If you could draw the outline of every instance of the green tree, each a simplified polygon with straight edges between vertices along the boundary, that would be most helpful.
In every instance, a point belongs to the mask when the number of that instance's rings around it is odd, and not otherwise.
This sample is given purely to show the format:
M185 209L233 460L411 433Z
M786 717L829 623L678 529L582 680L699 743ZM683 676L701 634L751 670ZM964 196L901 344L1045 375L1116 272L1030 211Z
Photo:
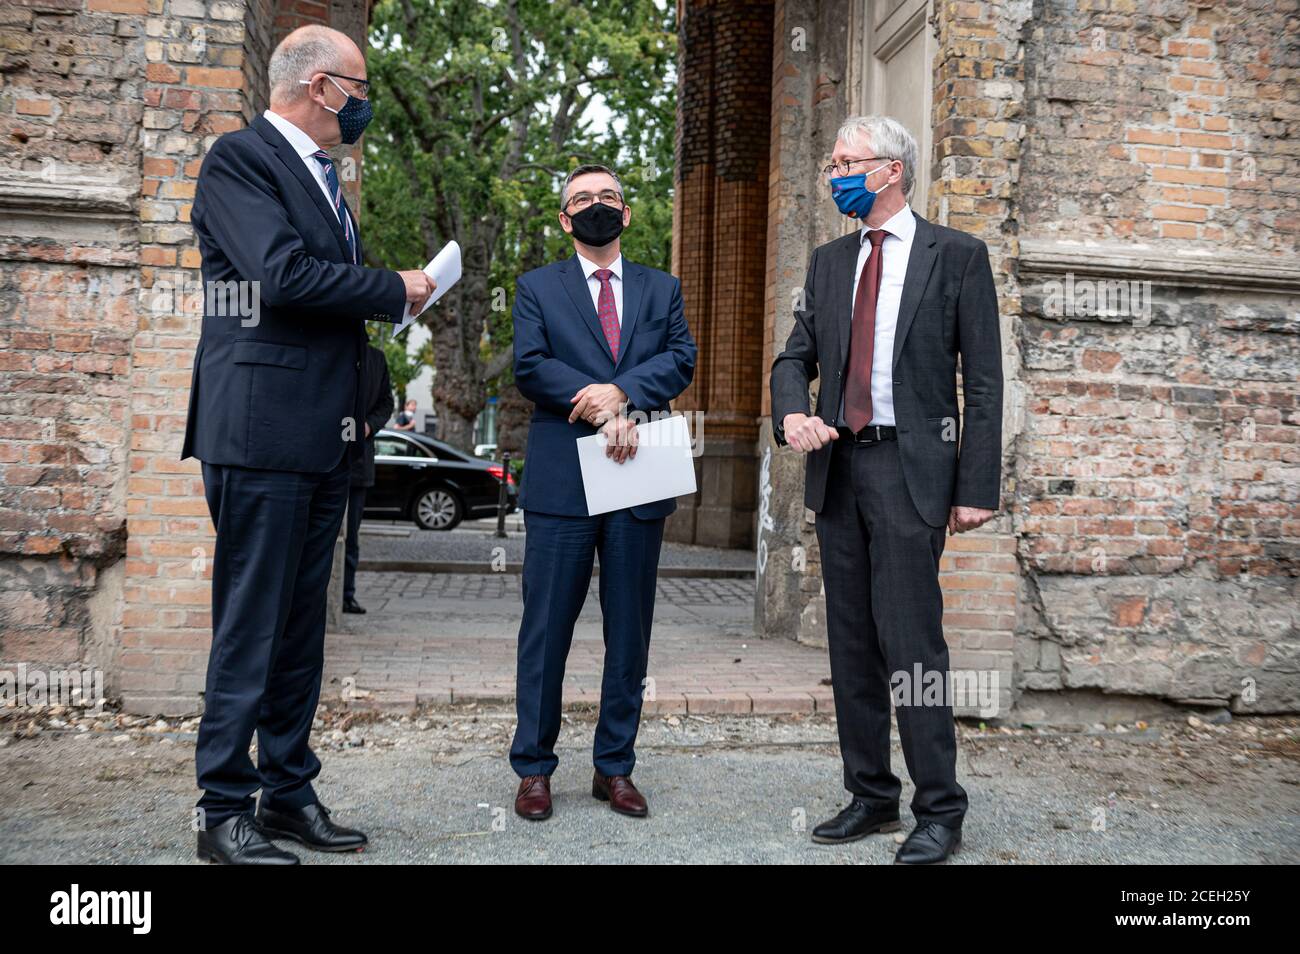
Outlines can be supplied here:
M434 397L440 412L440 437L467 448L473 423L489 392L507 385L511 336L509 311L515 276L572 252L557 221L559 181L576 163L606 162L621 172L634 216L623 247L627 257L666 270L670 260L676 38L673 5L667 0L499 0L381 0L374 9L368 65L376 116L365 141L363 194L368 255L390 268L418 267L452 238L462 245L462 281L420 319L431 329L435 370Z

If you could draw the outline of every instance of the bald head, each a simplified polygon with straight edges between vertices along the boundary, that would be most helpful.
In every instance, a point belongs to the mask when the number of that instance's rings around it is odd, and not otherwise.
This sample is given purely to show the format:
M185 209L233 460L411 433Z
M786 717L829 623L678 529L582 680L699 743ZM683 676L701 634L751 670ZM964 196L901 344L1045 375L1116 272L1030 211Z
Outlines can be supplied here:
M285 37L272 53L268 70L272 108L288 106L308 97L309 88L301 83L320 73L329 73L360 77L365 77L364 58L355 43L342 32L320 25L307 25L294 30Z

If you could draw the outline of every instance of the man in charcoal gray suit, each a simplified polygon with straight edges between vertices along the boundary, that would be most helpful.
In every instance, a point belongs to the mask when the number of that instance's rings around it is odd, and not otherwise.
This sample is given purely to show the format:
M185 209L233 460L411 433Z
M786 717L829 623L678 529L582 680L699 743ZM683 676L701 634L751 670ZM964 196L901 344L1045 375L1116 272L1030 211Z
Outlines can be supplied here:
M950 686L938 571L946 534L972 530L992 518L1000 502L1002 375L998 306L986 245L972 236L930 223L908 208L918 154L915 140L900 123L884 116L850 118L841 128L825 175L839 211L862 223L858 230L814 250L792 332L771 373L772 418L777 442L807 454L805 505L815 512L826 596L829 653L848 807L813 830L816 843L842 843L899 827L900 780L890 770L891 688L904 757L916 790L911 805L917 825L896 854L896 863L941 863L959 848L968 798L956 778L956 747L950 691L937 701L905 691L917 671ZM809 415L809 384L821 376L815 414ZM965 420L959 414L956 385L960 356Z

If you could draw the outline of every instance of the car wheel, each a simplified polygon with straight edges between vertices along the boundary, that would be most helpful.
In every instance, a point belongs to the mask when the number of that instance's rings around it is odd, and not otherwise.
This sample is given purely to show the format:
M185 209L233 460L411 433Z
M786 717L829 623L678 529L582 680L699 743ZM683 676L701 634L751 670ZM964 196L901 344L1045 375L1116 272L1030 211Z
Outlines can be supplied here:
M445 487L431 487L422 492L416 499L413 509L414 522L420 527L427 530L451 530L461 522L463 513L461 504L456 494Z

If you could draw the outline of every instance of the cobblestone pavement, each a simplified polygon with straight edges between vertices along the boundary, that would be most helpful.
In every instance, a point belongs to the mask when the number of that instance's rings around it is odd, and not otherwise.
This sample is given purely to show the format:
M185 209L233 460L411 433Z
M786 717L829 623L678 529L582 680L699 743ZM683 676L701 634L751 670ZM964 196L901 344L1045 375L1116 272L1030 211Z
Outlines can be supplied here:
M521 515L511 515L507 521L507 538L495 538L496 520L466 522L451 532L420 530L408 522L365 521L361 535L361 560L364 567L383 569L385 564L452 563L479 564L486 572L494 560L516 569L522 563L525 538ZM754 551L723 549L664 542L661 555L661 568L665 570L697 570L752 576L755 563Z
M512 574L362 573L358 574L358 601L369 610L365 616L343 616L345 630L327 638L325 698L339 699L346 695L365 703L400 708L429 703L502 702L513 700L517 633L521 612L520 577ZM739 713L809 713L832 708L826 652L784 639L755 639L752 634L752 579L660 578L648 670L655 698L647 700L646 712ZM604 651L597 588L594 581L577 626L565 678L565 700L567 707L597 704Z

